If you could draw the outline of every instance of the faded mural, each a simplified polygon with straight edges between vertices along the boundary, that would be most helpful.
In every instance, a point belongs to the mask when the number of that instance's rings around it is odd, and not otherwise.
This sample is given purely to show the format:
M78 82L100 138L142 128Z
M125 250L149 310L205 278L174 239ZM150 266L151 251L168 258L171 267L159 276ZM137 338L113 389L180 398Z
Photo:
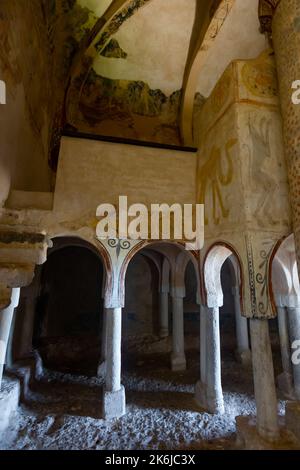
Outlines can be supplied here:
M243 305L245 316L270 317L275 315L269 293L269 265L271 254L276 242L291 232L291 224L286 165L284 155L281 117L279 106L273 51L268 50L253 60L233 62L224 73L210 96L204 104L200 116L200 146L197 177L197 200L205 204L206 237L203 258L205 258L205 250L216 243L228 243L239 254L247 290L244 294Z
M24 143L23 149L16 149L16 161L24 161L20 166L12 165L14 187L41 190L50 190L52 178L49 169L56 170L61 136L65 130L104 136L120 137L180 146L179 118L182 92L180 88L166 92L151 85L137 76L135 80L123 78L113 79L106 76L105 69L101 72L93 66L93 60L102 57L109 61L126 61L129 51L125 50L114 36L125 22L150 2L146 0L131 0L122 10L113 12L112 1L98 2L86 0L33 0L29 2L21 2L17 0L2 0L0 10L0 61L1 79L6 81L10 100L19 100L15 107L24 110L24 123L18 126L26 130L26 136L19 136ZM196 95L195 110L202 106L202 98ZM40 174L28 174L31 166L40 169ZM13 132L14 124L16 136L17 123L7 123ZM94 59L90 59L89 48L93 51ZM105 13L105 20L100 16Z

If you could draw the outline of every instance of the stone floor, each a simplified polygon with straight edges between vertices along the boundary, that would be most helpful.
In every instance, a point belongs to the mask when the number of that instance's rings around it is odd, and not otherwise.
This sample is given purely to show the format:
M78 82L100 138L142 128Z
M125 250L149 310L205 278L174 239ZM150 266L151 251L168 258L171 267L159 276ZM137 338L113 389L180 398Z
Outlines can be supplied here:
M105 422L101 417L101 400L102 380L91 376L82 376L65 373L46 371L41 381L35 383L31 390L29 398L18 410L5 438L0 439L0 449L157 449L228 449L235 448L235 416L255 414L255 405L253 393L252 372L241 367L230 353L223 354L222 369L222 378L226 413L221 416L213 416L198 409L193 398L194 386L199 376L199 354L195 351L189 351L187 357L188 370L184 372L174 373L169 369L169 355L153 354L141 356L128 355L123 367L122 381L126 389L127 413L122 419ZM285 402L281 400L279 404L279 413L283 415Z

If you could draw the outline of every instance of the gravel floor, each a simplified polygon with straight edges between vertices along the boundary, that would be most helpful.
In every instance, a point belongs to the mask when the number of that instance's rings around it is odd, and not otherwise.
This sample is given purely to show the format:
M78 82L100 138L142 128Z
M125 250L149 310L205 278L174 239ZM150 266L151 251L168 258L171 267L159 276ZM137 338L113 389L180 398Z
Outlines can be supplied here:
M140 355L138 360L133 356L129 356L123 366L122 381L126 389L127 414L119 420L104 421L101 417L102 380L93 377L46 371L42 380L36 383L32 389L30 399L20 407L5 438L0 441L0 449L165 449L224 449L233 448L235 444L235 416L255 414L255 405L253 393L252 372L244 369L235 361L232 355L227 354L222 363L222 379L226 413L221 416L214 416L197 409L193 398L194 386L199 377L199 360L197 351L189 351L187 356L188 370L182 373L173 373L169 367L169 356L165 354ZM283 414L285 402L279 401L279 413Z

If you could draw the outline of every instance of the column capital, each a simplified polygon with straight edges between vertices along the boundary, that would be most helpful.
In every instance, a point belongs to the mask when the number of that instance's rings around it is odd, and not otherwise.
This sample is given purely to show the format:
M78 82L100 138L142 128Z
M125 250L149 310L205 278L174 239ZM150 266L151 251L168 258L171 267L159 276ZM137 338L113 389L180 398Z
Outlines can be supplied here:
M272 24L273 16L281 0L259 0L259 18L261 29L261 33L266 34L269 36L272 36Z

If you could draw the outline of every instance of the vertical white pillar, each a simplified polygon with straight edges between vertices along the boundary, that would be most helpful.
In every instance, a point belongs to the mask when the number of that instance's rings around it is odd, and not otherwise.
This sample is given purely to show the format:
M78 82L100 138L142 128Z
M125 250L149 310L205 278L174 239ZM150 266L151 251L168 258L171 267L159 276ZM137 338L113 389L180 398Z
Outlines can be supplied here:
M291 346L296 341L300 341L300 308L292 308L288 307L289 324L290 340ZM300 364L294 364L294 362L292 366L293 372L294 390L295 398L300 401Z
M172 326L173 324L172 333L172 348L171 365L173 371L180 371L186 369L186 363L184 347L184 325L183 302L183 297L175 294L172 297L172 307L173 305L172 314Z
M117 418L125 414L125 392L124 388L121 384L121 335L122 313L122 308L110 308L106 310L107 320L106 318L107 326L107 347L106 370L106 378L103 405L103 412L105 419Z
M120 390L121 386L121 312L122 312L121 308L116 308L112 309L107 309L107 331L108 335L107 356L107 364L106 387L106 391L113 392Z
M160 326L159 335L162 339L169 336L169 295L168 291L161 290L160 295Z
M234 297L235 315L236 330L237 348L236 355L239 361L240 361L245 365L251 364L251 352L249 347L248 324L247 319L242 316L240 298L240 292L239 287L233 287L232 292Z
M101 353L100 362L98 366L97 375L99 377L101 377L105 375L106 369L107 347L107 309L103 307L103 319L102 323L101 340Z
M200 380L196 383L195 392L195 398L196 402L200 408L207 408L206 397L206 374L207 354L206 349L207 351L207 320L208 310L206 306L202 305L200 307Z
M11 301L8 307L0 311L0 388L1 390L1 385L6 355L8 341L12 322L14 313L14 310L17 306L19 302L20 292L20 288L13 288L11 295Z
M279 431L277 411L277 401L274 376L272 354L269 335L269 329L268 320L254 319L250 319L250 327L252 350L252 358L255 396L257 411L257 430L261 437L273 442L279 438Z
M101 353L101 358L102 362L105 362L106 361L107 353L107 312L106 308L103 308L103 315L102 330L102 334Z
M277 311L279 334L280 344L283 373L278 376L277 379L278 385L280 389L289 395L293 395L292 368L290 350L289 330L288 325L288 319L287 312L285 307L277 307Z
M204 385L206 382L206 336L207 338L206 325L207 309L205 306L201 305L200 310L200 370L201 368L200 373L201 381Z
M224 405L222 388L221 377L221 359L220 340L219 317L219 308L217 307L207 309L206 322L206 330L207 334L206 347L206 354L207 358L206 367L206 393L207 409L211 412L220 414L224 413Z

